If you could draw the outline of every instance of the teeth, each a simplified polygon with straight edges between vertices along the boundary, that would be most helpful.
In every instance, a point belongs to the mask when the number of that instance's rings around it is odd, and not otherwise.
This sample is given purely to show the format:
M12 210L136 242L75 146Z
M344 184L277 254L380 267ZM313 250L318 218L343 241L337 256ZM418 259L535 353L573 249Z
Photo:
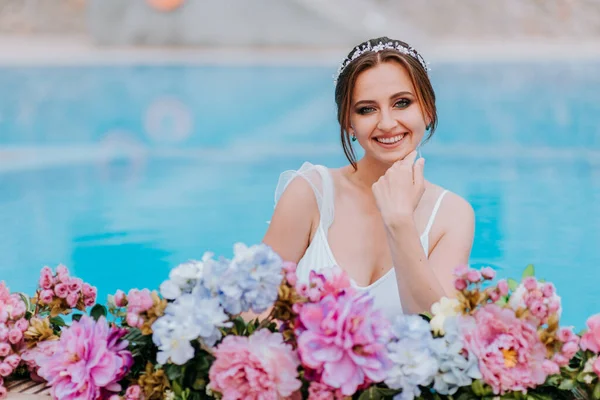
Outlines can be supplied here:
M395 143L401 140L404 136L404 134L403 134L390 138L376 138L376 140L382 143L391 144Z

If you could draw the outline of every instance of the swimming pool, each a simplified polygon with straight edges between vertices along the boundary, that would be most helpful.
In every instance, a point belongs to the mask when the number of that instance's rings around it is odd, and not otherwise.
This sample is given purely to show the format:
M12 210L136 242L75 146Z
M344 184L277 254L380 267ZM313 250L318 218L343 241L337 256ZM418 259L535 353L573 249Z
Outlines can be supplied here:
M298 168L304 160L336 167L344 163L333 106L332 67L137 67L0 68L0 276L13 290L33 291L39 268L64 262L74 273L98 287L102 298L118 288L157 287L172 267L191 258L199 258L206 249L230 257L233 242L259 243L273 211L273 194L280 171ZM423 150L428 178L468 198L478 216L472 262L493 265L502 277L517 277L528 262L536 265L538 276L554 282L563 298L564 322L582 328L586 317L600 310L596 287L600 277L600 81L599 64L519 64L434 65L432 76L437 90L440 125L435 137Z

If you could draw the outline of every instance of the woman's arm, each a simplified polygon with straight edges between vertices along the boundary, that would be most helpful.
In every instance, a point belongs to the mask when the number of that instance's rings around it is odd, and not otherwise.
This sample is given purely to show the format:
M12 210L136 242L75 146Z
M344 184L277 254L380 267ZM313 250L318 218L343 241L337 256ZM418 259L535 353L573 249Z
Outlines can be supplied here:
M474 236L474 212L469 203L457 195L449 192L444 201L437 218L444 228L441 238L435 243L428 259L425 254L420 241L420 236L412 217L395 219L394 223L386 224L387 234L397 278L397 282L403 308L408 313L417 313L428 311L433 303L438 301L443 296L454 296L453 273L454 268L460 265L468 264Z
M283 260L298 263L304 254L310 242L310 237L315 219L318 215L318 207L311 185L300 177L290 182L278 202L266 233L263 239L263 243L271 247ZM250 312L242 313L242 318L247 321L258 318L262 320L270 314L271 308L259 315Z

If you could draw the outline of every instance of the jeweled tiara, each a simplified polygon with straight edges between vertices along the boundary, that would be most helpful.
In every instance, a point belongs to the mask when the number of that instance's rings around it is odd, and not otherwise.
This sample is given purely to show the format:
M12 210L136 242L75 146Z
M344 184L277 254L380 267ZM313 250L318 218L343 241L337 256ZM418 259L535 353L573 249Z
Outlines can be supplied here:
M334 74L334 84L337 84L338 79L341 74L348 65L362 55L368 52L379 52L383 50L394 50L404 54L409 55L414 58L419 62L426 72L431 71L424 59L416 50L409 46L405 46L398 42L391 41L385 43L381 42L373 47L370 42L361 46L357 46L351 56L345 58L339 67L336 74Z

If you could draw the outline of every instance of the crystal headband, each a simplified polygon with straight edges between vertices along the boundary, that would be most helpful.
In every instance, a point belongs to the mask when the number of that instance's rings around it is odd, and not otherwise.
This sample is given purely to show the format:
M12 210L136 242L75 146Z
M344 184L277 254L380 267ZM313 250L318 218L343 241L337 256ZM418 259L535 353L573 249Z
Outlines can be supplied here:
M334 84L337 84L338 79L341 74L348 65L362 55L368 52L374 52L376 53L385 50L394 50L412 57L419 62L426 72L430 70L427 63L419 53L411 47L407 47L397 42L388 42L384 43L380 42L374 46L368 43L362 46L357 46L351 56L344 59L344 60L340 65L334 77Z

